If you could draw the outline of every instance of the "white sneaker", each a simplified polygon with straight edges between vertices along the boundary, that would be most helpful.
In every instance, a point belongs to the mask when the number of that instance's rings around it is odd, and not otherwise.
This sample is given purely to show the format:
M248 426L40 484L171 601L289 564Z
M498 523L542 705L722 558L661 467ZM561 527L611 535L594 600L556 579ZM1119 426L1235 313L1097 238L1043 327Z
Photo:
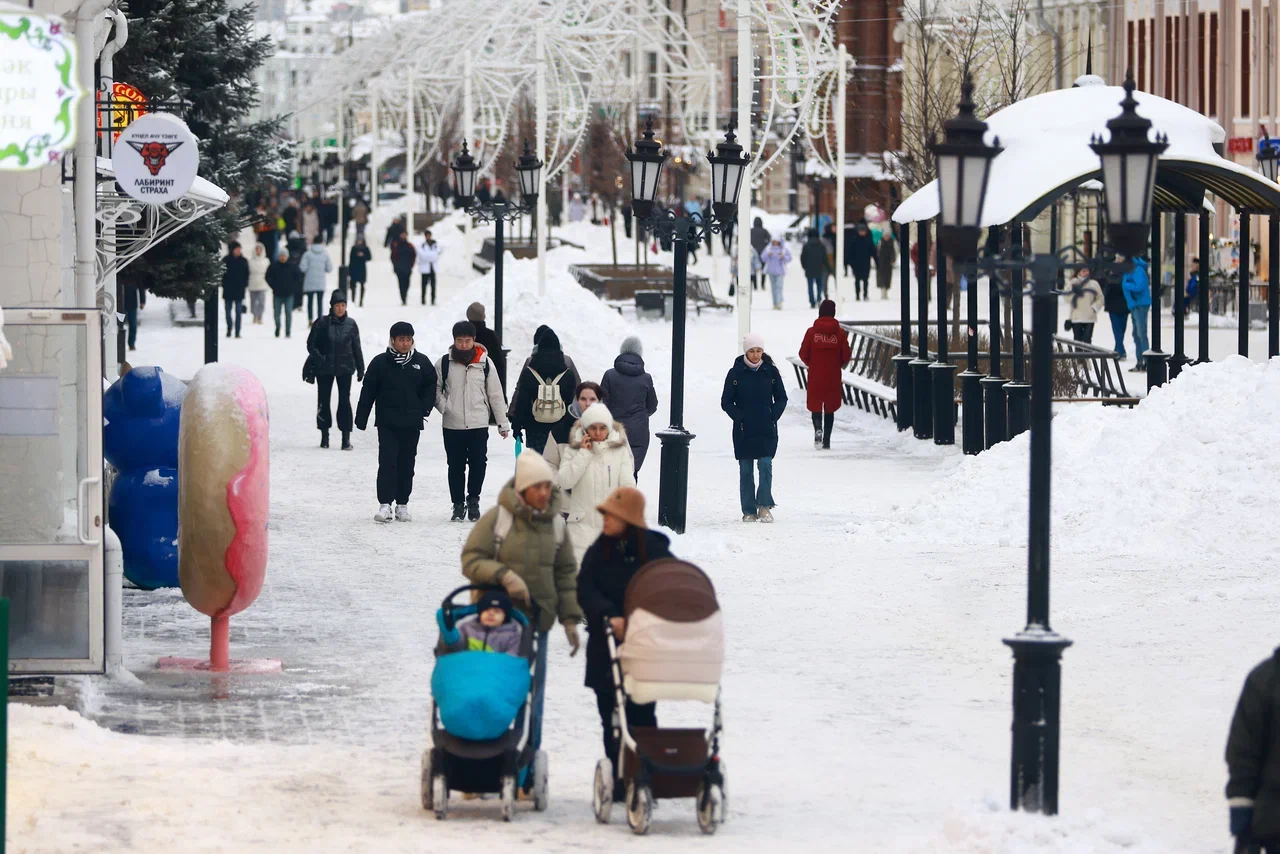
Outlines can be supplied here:
M770 508L759 508L757 514L757 520L761 523L773 523L774 521Z
M758 521L757 515L753 514L744 514L741 520L745 523L750 523Z
M412 517L410 512L405 506L397 505L395 509L395 521L408 522L412 521Z
M386 523L391 522L393 517L393 510L391 504L381 504L374 516L375 522Z

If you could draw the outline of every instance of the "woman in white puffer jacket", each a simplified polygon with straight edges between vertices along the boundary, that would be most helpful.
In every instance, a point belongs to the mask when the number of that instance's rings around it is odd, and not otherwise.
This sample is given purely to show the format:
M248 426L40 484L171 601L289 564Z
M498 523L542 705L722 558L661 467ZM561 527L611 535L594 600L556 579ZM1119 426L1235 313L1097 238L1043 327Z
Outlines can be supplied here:
M623 486L635 487L634 460L625 429L620 423L615 422L611 413L603 403L595 403L585 411L571 432L569 445L563 452L555 483L563 490L571 490L568 505L568 530L579 566L587 549L602 534L603 520L597 508L616 488Z

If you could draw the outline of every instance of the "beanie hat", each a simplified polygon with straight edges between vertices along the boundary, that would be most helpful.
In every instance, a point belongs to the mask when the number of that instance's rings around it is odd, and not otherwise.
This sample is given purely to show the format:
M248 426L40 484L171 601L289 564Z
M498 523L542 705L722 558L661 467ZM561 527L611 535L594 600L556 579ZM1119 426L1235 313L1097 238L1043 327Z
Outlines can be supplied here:
M341 303L345 304L347 300L346 294L340 289L335 289L331 295L329 302L331 306Z
M464 337L476 338L476 327L469 321L464 320L454 324L452 330L453 338Z
M620 354L630 354L638 356L643 356L643 345L640 338L634 335L626 337L620 346Z
M476 613L479 614L486 610L493 608L500 608L509 619L513 608L512 601L503 588L484 590L476 602Z
M836 311L836 306L835 302L829 299L825 299L819 306L819 317L830 317L834 318Z
M515 489L518 493L522 493L528 488L536 484L553 482L554 478L554 473L550 466L538 452L526 448L516 460L516 472L514 482Z
M745 335L743 339L743 350L745 352L757 348L764 349L764 340L761 334L754 332L750 332Z
M597 402L588 407L582 414L580 421L581 425L585 429L595 425L599 425L612 426L614 419L609 409L602 402Z
M639 529L646 530L647 526L645 518L645 497L638 489L631 487L618 487L596 508L599 512L608 514L616 517Z
M473 322L484 322L486 319L486 310L484 305L478 302L474 302L466 309L466 319Z
M399 321L392 324L390 331L390 338L402 336L414 337L414 329L410 323L403 321Z

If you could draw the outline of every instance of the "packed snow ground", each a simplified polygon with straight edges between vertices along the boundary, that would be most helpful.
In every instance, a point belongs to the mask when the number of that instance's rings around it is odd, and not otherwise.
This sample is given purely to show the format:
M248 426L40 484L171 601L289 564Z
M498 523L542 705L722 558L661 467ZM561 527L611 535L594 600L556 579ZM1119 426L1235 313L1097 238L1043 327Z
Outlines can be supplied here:
M411 524L372 523L376 436L357 433L353 453L317 448L313 387L300 382L306 328L296 314L293 339L274 339L270 322L221 343L221 360L254 370L268 391L272 416L271 561L259 602L232 621L233 657L283 659L282 675L220 677L156 672L159 655L200 655L209 627L174 591L126 591L126 677L84 680L75 712L11 706L9 843L16 851L454 851L480 844L540 851L599 850L617 844L713 851L1202 852L1227 844L1221 752L1230 712L1245 672L1270 651L1277 582L1269 568L1277 538L1262 514L1275 502L1277 368L1232 361L1197 369L1132 413L1096 408L1066 411L1056 421L1054 626L1075 641L1064 663L1062 816L1053 820L1007 813L1010 657L999 639L1021 629L1025 598L1026 438L973 460L897 433L889 423L846 408L831 452L815 452L803 397L783 364L791 397L775 466L776 526L740 524L729 425L717 406L723 377L737 351L735 316L711 311L690 319L686 424L693 432L688 531L673 547L712 573L726 614L729 647L724 692L731 820L713 839L698 834L690 802L662 803L650 838L634 841L620 820L600 828L590 814L590 778L600 747L595 707L561 635L553 636L545 731L553 781L551 811L503 825L486 802L464 803L441 825L418 805L418 756L425 744L434 608L461 579L457 554L469 527L450 524L438 419L433 417L420 448ZM577 224L562 233L588 248L551 252L548 294L537 297L533 262L507 262L506 339L518 366L539 323L552 324L585 375L599 377L629 331L641 335L660 398L659 426L668 412L670 326L616 315L570 280L568 263L609 260L607 231ZM492 307L492 278L471 275L456 229L436 228L446 250L439 308L402 307L376 230L372 289L364 307L351 305L368 358L380 350L393 320L413 321L421 350L437 358L466 305L476 298ZM150 303L132 360L189 378L201 362L201 330L169 328L164 304ZM752 321L779 362L795 351L812 317L794 266L783 312L770 311L760 291ZM512 445L493 435L483 504L491 504L511 465ZM844 303L841 316L891 319L896 302ZM697 268L727 288L727 260L702 254ZM664 723L705 721L709 709L662 708ZM657 445L640 484L656 500Z

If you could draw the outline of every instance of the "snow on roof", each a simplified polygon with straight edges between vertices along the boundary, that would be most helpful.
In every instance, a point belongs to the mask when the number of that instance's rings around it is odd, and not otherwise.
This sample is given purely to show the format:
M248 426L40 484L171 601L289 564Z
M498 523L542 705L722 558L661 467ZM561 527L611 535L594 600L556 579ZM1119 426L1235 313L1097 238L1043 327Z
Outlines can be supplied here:
M382 133L380 142L377 146L377 157L370 160L376 160L375 166L379 166L387 161L404 153L403 141L399 134ZM353 160L359 160L372 153L375 148L373 134L363 134L353 141L350 148L349 157Z
M1105 132L1106 121L1120 114L1120 104L1125 94L1123 87L1093 85L1047 92L1008 106L987 118L989 143L996 136L1004 150L993 162L983 217L983 226L1006 224L1056 190L1100 173L1099 159L1089 146L1092 135ZM1168 135L1169 147L1161 157L1161 171L1184 163L1193 174L1207 167L1216 173L1231 172L1236 180L1275 187L1257 174L1218 155L1212 146L1225 142L1225 132L1216 122L1182 105L1148 93L1134 91L1139 114L1151 120L1155 131ZM934 218L940 209L936 182L930 182L904 201L892 215L895 223L914 222Z

